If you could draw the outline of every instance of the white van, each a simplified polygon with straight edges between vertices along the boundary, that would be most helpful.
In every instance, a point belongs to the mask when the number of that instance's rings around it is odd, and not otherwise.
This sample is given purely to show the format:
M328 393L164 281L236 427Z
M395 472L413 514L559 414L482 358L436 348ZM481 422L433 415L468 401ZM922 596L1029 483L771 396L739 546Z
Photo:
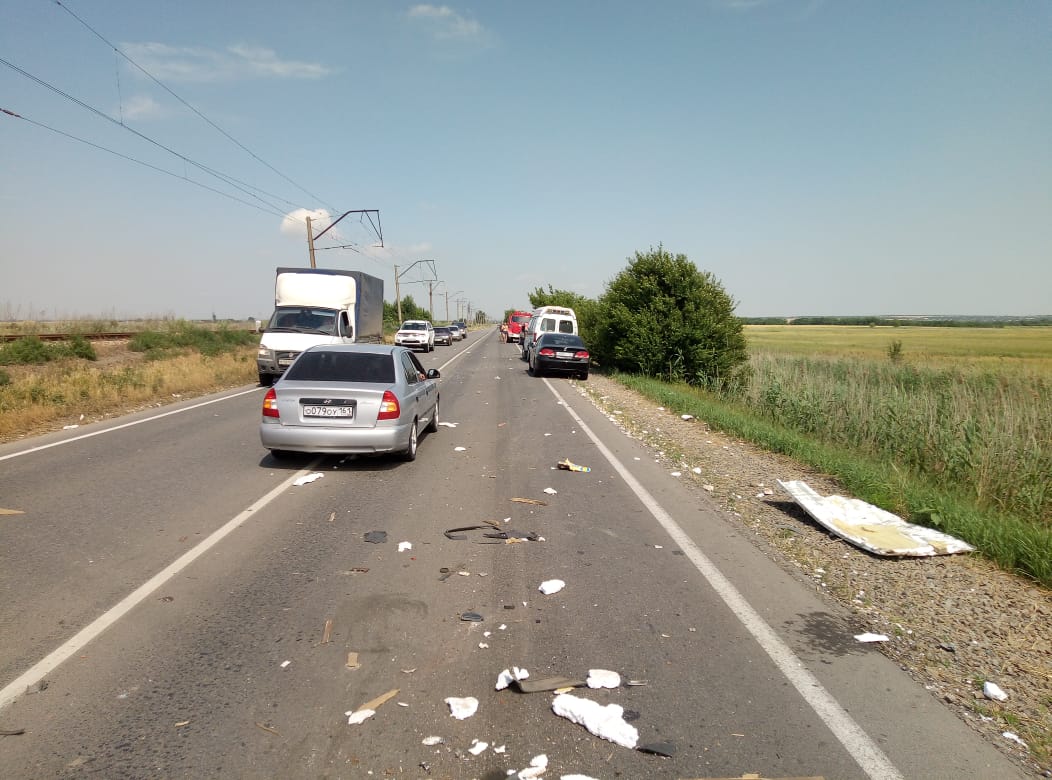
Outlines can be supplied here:
M542 333L552 332L578 335L578 326L576 314L573 309L567 307L553 306L544 306L534 310L530 320L524 329L521 347L521 356L523 360L529 360L529 351Z

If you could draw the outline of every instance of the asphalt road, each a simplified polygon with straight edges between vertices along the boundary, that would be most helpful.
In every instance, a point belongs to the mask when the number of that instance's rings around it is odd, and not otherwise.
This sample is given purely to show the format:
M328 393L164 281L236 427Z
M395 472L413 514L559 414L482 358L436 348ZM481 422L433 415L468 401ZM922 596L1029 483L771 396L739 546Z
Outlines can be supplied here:
M0 507L24 512L0 515L0 728L0 754L3 777L224 778L379 777L502 778L545 753L548 779L576 773L598 778L804 777L1005 778L1024 776L874 648L855 642L856 625L816 596L809 585L772 565L741 528L660 466L639 443L624 436L567 381L528 377L517 351L489 330L420 358L441 370L442 419L457 424L422 438L417 460L329 457L277 463L259 445L257 429L263 389L247 388L0 448ZM494 691L499 672L514 665L528 670L531 681L558 675L583 679L591 669L609 669L643 685L573 692L596 703L622 705L643 744L666 742L675 754L666 758L616 745L553 713L551 692ZM479 531L452 541L442 531L490 520L545 540L485 545ZM396 688L397 692L360 725L348 725L347 713ZM454 720L445 698L477 697L476 715ZM545 597L537 587L549 578L566 581L565 589ZM562 458L592 467L589 474L554 469ZM296 488L293 479L316 470L324 477ZM366 543L368 531L386 531L387 543ZM475 739L490 743L478 756L469 752ZM481 623L461 620L464 611L481 614Z

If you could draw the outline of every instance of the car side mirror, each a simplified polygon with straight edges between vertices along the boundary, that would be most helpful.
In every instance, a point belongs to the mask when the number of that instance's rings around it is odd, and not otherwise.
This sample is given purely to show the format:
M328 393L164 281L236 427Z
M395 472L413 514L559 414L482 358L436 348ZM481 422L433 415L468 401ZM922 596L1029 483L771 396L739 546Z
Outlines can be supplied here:
M427 371L426 376L429 379L438 379L441 377L440 370L432 368Z

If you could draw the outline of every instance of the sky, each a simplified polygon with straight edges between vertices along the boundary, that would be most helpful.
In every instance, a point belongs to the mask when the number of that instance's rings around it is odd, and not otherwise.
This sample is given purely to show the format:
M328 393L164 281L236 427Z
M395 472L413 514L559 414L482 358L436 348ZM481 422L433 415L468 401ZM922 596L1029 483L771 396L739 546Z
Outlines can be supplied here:
M140 0L0 0L0 110L0 145L0 319L268 317L276 266L309 266L305 215L318 233L345 212L353 212L316 241L318 266L360 270L384 279L386 300L394 301L396 266L401 292L427 307L431 289L436 320L478 310L498 318L508 308L529 308L528 292L548 285L596 298L637 253L661 246L716 277L745 317L897 314L1052 315L1052 3L1047 0L665 0L653 3L587 0L494 0L429 4L346 0L144 2Z

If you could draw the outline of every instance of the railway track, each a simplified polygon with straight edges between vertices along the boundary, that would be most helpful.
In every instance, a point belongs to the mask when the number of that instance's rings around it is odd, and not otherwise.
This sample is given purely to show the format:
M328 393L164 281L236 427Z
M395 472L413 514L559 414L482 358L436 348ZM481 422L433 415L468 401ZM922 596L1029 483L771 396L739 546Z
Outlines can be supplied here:
M24 338L36 338L42 341L66 341L78 336L91 341L114 341L130 339L136 332L103 332L101 333L50 333L28 334L24 333L14 334L0 334L0 343L15 341Z

